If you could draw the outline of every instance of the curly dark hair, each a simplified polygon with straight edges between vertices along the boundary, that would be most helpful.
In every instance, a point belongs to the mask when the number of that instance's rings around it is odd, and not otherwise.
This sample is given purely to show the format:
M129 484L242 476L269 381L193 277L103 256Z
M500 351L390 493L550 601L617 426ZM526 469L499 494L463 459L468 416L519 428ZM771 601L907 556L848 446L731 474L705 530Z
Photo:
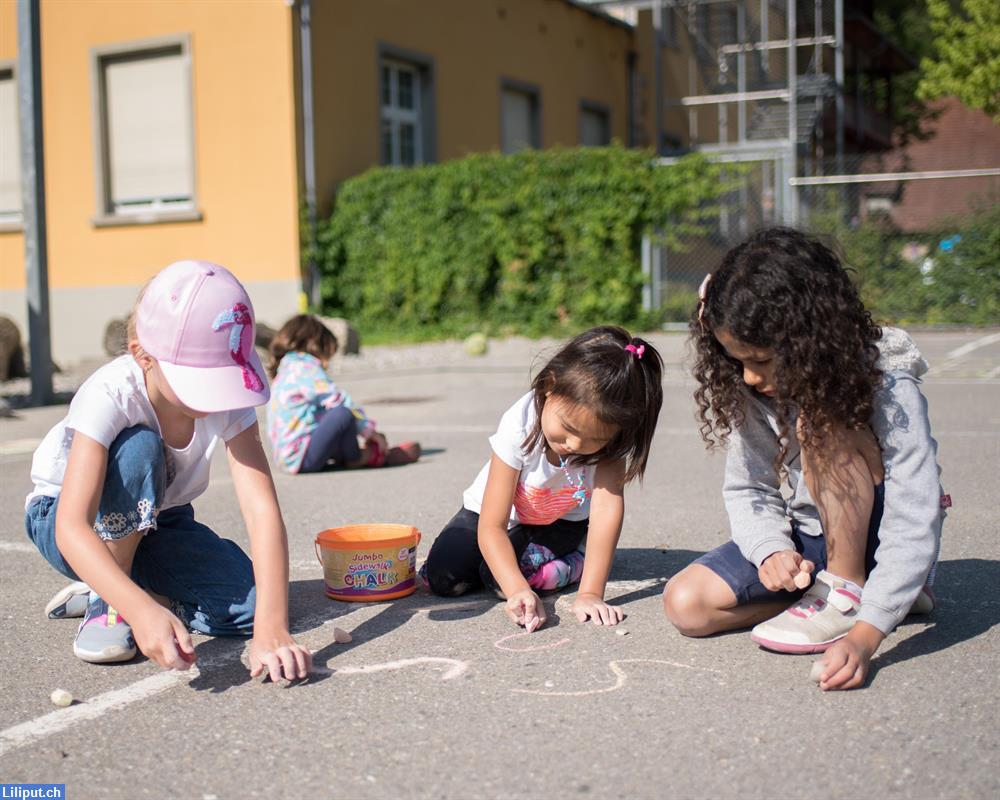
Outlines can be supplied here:
M778 227L759 231L729 251L705 287L705 295L689 322L696 358L693 371L699 386L695 393L702 438L709 448L724 444L732 430L742 424L744 403L750 390L743 381L743 364L728 355L713 333L721 329L750 347L774 350L775 402L782 443L789 441L788 421L798 413L802 443L819 446L835 427L858 429L866 425L873 409L874 394L882 374L876 365L881 331L863 305L847 269L831 249L818 240L793 229ZM783 444L774 465L779 472L788 447Z
M573 463L581 465L595 464L605 459L624 460L626 465L624 482L643 477L662 401L662 358L656 349L644 339L633 337L624 329L616 326L598 326L579 334L562 347L542 368L532 381L536 419L521 448L526 452L531 450L542 440L541 415L547 396L552 394L589 409L604 423L617 428L617 432L605 446L593 454L574 457Z

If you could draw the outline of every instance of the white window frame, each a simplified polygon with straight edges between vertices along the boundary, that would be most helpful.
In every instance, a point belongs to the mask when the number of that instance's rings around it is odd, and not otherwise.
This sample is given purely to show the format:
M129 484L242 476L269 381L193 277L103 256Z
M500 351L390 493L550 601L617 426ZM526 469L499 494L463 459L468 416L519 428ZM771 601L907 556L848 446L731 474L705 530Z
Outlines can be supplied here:
M385 160L384 142L382 140L382 128L380 125L379 136L380 159L387 165L394 166L412 166L402 163L400 125L409 124L413 126L414 134L414 156L413 165L423 164L423 96L421 75L418 65L392 58L382 58L380 65L380 118L383 124L388 123L390 127L391 145L391 155L389 160ZM399 75L403 72L409 73L412 77L414 103L412 109L406 109L399 106ZM389 75L389 104L384 102L384 72L387 68Z
M0 74L5 75L1 80L10 80L14 91L15 140L20 141L19 119L19 100L16 61L0 61ZM19 200L17 209L5 211L0 208L0 232L9 231L19 231L23 229L23 201ZM15 152L15 159L18 170L18 185L23 193L22 177L20 173L20 148Z
M98 227L202 220L198 202L195 136L195 117L191 65L191 46L189 34L179 34L91 48L91 68L96 210L91 223ZM111 193L111 164L107 109L106 68L108 64L130 59L140 59L170 52L181 54L185 62L186 93L190 111L190 124L188 128L190 161L190 197L176 202L164 202L157 197L148 203L115 206Z

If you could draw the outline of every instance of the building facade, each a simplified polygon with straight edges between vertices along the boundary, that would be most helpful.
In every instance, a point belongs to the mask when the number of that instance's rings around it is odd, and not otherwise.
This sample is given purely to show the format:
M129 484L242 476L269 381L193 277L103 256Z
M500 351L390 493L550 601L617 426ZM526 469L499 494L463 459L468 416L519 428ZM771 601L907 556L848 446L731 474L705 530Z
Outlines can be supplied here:
M871 0L693 0L228 0L40 1L42 79L52 345L57 364L101 354L106 323L127 314L144 282L167 263L187 257L213 260L232 268L247 284L260 320L276 327L299 308L303 282L301 235L310 197L320 217L328 215L340 183L375 166L429 164L483 151L607 144L614 140L670 155L698 148L722 158L758 158L730 214L722 214L718 248L757 224L798 219L789 177L844 171L830 161L834 154L885 151L891 144L888 110L893 73L906 59L870 24ZM16 0L0 0L0 311L27 333L18 147Z
M160 268L183 257L212 260L230 267L246 283L260 320L275 327L298 309L301 289L300 214L306 186L303 125L302 0L240 0L228 3L145 0L110 5L96 0L41 0L41 50L52 354L58 364L101 355L106 323L127 315L141 286ZM320 214L327 214L339 183L374 166L431 163L479 151L606 143L627 138L632 26L565 0L425 0L367 0L363 3L311 0L309 19L315 158L312 178ZM27 336L24 251L20 209L15 0L0 0L0 308Z
M221 3L134 2L114 4L44 0L41 4L41 55L52 353L57 364L101 354L105 323L128 315L140 287L159 269L175 260L194 257L229 265L247 284L261 320L281 319L296 307L299 288L296 143L291 12L285 2ZM0 197L0 313L11 317L26 335L24 245L20 222L20 187L16 141L16 6L14 0L0 0L0 121L4 123Z

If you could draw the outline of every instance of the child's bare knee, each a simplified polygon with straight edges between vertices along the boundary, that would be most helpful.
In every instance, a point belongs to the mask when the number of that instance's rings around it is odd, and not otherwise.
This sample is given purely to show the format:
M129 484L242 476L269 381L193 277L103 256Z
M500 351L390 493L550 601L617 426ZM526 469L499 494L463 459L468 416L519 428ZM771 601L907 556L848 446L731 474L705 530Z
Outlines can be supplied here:
M708 627L708 617L705 599L697 584L688 575L681 573L670 581L665 588L663 595L664 612L670 621L681 634L692 637L705 636L712 632Z

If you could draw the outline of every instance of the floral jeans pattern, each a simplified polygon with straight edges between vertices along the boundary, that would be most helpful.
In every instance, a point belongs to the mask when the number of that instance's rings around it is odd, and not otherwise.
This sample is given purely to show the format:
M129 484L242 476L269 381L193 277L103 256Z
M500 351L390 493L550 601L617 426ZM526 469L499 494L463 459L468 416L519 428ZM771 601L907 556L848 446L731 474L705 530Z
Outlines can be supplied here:
M136 426L122 431L110 447L105 481L94 530L105 540L119 539L134 533L144 534L133 559L131 578L138 586L169 598L173 612L193 631L211 635L247 636L253 633L256 594L252 562L237 544L220 536L195 519L191 504L161 510L166 484L167 466L161 437L146 426ZM80 580L57 547L55 533L58 498L39 497L27 509L24 520L28 536L52 567L71 580Z

